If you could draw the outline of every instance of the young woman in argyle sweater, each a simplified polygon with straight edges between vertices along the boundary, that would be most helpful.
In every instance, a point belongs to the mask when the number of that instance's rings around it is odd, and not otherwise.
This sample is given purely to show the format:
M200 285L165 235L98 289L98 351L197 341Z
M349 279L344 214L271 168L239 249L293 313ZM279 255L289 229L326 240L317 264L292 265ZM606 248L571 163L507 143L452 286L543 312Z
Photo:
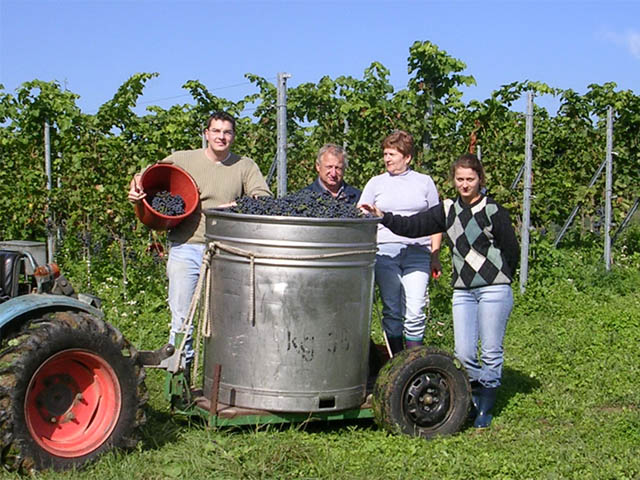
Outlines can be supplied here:
M409 237L417 237L445 231L452 251L453 270L452 283L454 290L452 304L456 355L465 366L472 385L475 421L474 425L479 428L488 427L492 419L492 411L502 374L503 358L503 340L508 319L513 306L513 296L511 285L519 260L519 247L508 211L484 193L485 175L481 162L474 154L464 154L451 165L451 177L459 195L455 200L447 199L429 210L406 217L382 212L376 205L364 204L360 206L363 210L383 218L382 224L397 234ZM478 341L480 341L480 360L477 354Z

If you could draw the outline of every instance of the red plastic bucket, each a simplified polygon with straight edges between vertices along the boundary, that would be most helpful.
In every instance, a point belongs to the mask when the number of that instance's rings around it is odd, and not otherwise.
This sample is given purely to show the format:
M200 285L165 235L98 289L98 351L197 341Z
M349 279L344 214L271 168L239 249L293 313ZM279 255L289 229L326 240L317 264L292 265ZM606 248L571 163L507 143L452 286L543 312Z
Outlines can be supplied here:
M148 168L143 174L140 181L142 188L147 195L142 201L135 204L135 212L140 221L149 228L156 230L165 230L173 228L195 211L199 202L199 194L197 185L191 176L181 168L171 164L158 163ZM173 195L180 195L185 203L185 213L177 216L170 216L159 213L151 207L150 201L156 193L164 190L168 191Z

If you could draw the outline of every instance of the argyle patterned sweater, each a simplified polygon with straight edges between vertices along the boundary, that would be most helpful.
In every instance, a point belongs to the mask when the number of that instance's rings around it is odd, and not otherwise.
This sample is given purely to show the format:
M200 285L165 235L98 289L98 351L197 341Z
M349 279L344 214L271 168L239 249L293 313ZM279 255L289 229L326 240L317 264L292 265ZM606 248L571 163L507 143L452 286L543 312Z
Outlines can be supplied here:
M410 237L419 237L445 231L452 253L453 267L452 284L455 289L467 289L491 285L511 284L519 259L519 246L508 211L488 196L484 196L469 206L459 198L455 200L448 199L428 210L409 216L403 216L385 213L382 221L383 225L399 235Z

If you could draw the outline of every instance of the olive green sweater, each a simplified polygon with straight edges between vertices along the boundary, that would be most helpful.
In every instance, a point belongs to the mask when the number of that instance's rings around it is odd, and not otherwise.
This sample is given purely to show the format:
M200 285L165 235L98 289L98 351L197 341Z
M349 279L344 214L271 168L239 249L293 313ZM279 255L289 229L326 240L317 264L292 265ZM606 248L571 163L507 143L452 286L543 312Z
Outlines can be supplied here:
M177 151L164 159L159 163L171 163L182 168L192 176L198 186L200 193L200 203L195 212L170 231L168 237L171 242L182 243L205 243L205 219L204 210L232 202L243 196L270 196L271 193L256 163L248 157L241 157L232 153L225 162L214 162L207 157L204 149L184 151Z

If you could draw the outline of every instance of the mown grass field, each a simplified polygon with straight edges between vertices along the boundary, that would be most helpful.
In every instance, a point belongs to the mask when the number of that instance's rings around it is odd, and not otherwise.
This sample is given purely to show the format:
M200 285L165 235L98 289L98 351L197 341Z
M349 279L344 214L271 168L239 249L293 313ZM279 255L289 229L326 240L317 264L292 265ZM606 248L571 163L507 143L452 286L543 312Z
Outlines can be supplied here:
M466 479L636 479L640 477L640 256L619 254L612 272L604 272L600 250L578 251L537 250L531 264L531 276L525 295L518 295L506 334L505 372L493 423L487 431L468 428L453 436L428 440L387 434L371 421L321 423L213 430L171 414L162 396L162 372L149 371L147 381L151 396L147 412L148 421L141 433L142 440L134 452L108 454L82 472L41 473L38 478L161 479L272 479L386 479L427 478ZM146 303L129 300L118 305L119 319L115 322L135 344L148 348L164 342L166 313L148 298ZM432 326L429 330L432 342L448 350L453 349L448 299L449 289L443 282L433 289ZM113 315L116 307L104 307L108 315ZM18 478L17 474L5 472L4 478Z

